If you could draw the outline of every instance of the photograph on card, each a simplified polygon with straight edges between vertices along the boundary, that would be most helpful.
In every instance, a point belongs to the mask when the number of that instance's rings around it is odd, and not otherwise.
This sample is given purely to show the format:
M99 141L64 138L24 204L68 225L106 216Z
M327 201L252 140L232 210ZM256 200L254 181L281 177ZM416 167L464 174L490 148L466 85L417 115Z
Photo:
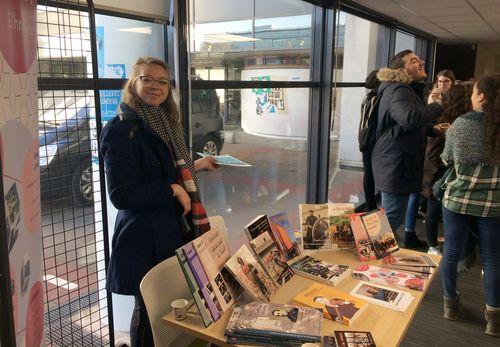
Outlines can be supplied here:
M399 248L393 232L386 216L384 209L382 209L365 214L361 216L362 221L370 240L377 259L380 259L399 250Z
M329 203L324 204L300 204L299 206L300 222L302 234L302 242L304 250L319 249L328 249L332 248L330 228L329 207Z
M329 212L330 218L331 242L335 247L343 249L351 249L355 247L353 232L350 225L349 216L354 213L354 204L350 203L331 203Z

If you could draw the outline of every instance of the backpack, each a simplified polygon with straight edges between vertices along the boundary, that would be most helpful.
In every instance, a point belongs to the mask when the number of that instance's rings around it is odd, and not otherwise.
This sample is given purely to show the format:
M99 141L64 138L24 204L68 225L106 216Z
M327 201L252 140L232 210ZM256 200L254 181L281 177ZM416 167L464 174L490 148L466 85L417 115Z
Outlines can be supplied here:
M359 150L364 153L367 152L371 152L373 149L377 140L376 133L377 129L378 117L378 110L380 102L382 95L382 93L371 95L369 94L365 100L362 105L361 113L361 117L359 126L358 135Z

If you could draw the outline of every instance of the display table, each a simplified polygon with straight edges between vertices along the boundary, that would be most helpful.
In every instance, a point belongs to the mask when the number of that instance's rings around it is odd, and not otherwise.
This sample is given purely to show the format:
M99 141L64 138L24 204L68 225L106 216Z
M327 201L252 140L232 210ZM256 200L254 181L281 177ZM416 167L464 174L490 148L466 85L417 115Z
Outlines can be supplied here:
M412 290L398 289L410 292L414 299L408 309L403 313L370 303L367 308L357 320L348 327L324 318L323 323L323 335L333 335L333 330L347 330L370 331L378 347L392 347L400 344L437 271L435 271L430 278L424 291L420 292ZM164 323L182 332L222 346L229 346L225 341L224 331L232 312L232 307L216 322L205 328L200 318L192 315L181 321L175 320L172 313L163 316ZM277 293L271 297L271 302L278 303L292 303L292 299L301 291L316 281L301 276L295 275L289 282L279 289ZM333 263L349 265L353 270L360 263L355 252L344 250L336 250L307 253L317 258ZM336 288L347 293L351 291L359 281L349 277L342 281ZM421 255L423 253L404 249L402 249L396 254ZM364 263L383 267L381 259ZM441 256L429 255L436 263L440 262Z

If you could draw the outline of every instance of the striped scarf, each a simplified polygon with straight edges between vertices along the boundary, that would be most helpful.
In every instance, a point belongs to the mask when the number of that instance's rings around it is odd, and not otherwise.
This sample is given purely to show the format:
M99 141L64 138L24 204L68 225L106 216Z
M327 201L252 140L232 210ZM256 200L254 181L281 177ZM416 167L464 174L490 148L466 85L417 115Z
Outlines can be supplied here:
M179 174L178 180L178 184L182 186L188 194L191 200L191 219L195 238L211 229L206 212L201 202L197 180L197 176L192 159L184 141L183 131L179 123L174 122L164 107L160 106L137 105L136 109L137 113L145 122L150 127L157 133L171 151L174 161L174 166Z

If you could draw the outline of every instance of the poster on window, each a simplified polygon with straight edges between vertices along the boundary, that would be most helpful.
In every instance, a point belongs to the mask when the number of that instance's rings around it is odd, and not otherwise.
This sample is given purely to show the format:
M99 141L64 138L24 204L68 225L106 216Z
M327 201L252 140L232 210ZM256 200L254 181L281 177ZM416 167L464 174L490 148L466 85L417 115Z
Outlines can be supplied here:
M253 88L252 93L255 97L255 112L257 116L266 115L271 115L286 114L287 112L286 92L284 88ZM260 76L252 77L252 81L260 81L283 80L286 78L282 77L272 77L269 75Z
M0 254L0 256L8 258L10 277L10 289L12 297L14 325L17 346L44 346L44 303L43 286L41 280L42 263L39 156L37 86L36 39L36 1L1 0L0 6L0 88L3 92L0 96L0 154L2 169L2 183L4 193L5 221L1 221L5 226L8 254Z

